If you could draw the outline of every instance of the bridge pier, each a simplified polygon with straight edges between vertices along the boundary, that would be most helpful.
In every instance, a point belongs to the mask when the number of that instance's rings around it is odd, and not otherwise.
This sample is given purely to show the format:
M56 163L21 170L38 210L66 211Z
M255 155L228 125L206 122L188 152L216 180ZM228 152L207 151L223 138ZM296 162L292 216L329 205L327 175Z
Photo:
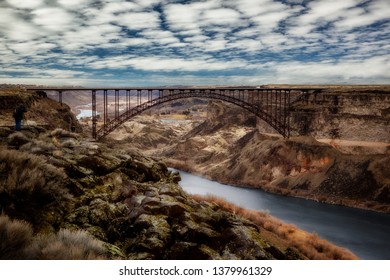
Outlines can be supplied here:
M62 102L63 104L62 99L62 91L60 91L62 90L58 91L59 102L61 105L62 107Z
M108 103L108 91L106 90L104 90L103 93L103 123L105 127L108 122L108 107L107 109Z
M97 137L97 125L96 108L96 90L92 90L92 136L95 140Z

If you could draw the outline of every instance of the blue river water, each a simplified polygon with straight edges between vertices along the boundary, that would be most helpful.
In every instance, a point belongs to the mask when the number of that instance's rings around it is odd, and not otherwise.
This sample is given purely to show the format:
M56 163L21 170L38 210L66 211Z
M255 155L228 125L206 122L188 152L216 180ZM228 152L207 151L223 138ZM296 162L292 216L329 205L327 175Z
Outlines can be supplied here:
M271 194L258 189L252 189L235 187L208 180L182 171L176 170L180 172L182 180L180 184L185 191L192 194L199 194L203 195L210 194L221 197L235 204L248 209L253 209L267 211L272 215L287 223L294 224L300 228L312 233L316 233L322 238L330 241L335 244L348 249L362 259L390 260L390 214L380 213L341 206L327 204L299 198L289 197Z

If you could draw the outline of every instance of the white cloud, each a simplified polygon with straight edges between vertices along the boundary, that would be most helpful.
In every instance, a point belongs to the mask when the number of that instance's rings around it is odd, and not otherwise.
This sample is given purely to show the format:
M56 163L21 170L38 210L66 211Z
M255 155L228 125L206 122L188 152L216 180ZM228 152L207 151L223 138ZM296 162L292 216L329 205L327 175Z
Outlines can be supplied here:
M38 7L42 5L43 4L43 0L6 0L9 4L17 8L26 9L33 9Z
M119 56L95 61L90 63L90 67L95 69L120 68L124 69L131 68L146 71L161 71L165 72L172 71L187 71L191 72L202 71L214 71L246 67L250 67L246 62L237 60L233 61L219 61L210 57L194 58L189 59L172 57L155 56L147 57L143 57L139 56L135 57L127 56Z
M126 46L142 46L149 45L151 43L150 40L143 38L128 38L126 39L125 39L121 42Z
M204 83L222 81L224 76L218 76L218 71L252 71L253 75L243 77L242 81L254 83L256 74L266 80L275 77L280 81L324 81L328 79L334 81L373 80L388 77L389 69L389 48L388 39L390 2L386 0L317 0L313 1L291 0L196 0L183 2L174 0L135 0L131 1L115 0L58 0L54 1L40 0L7 0L0 3L1 10L0 23L0 64L4 73L6 64L12 64L21 77L39 77L36 65L41 64L41 71L48 70L48 75L54 79L65 81L65 77L75 77L97 69L101 72L116 70L120 73L133 73L139 71L162 72L161 77L169 76L171 71L189 72L185 80L198 79ZM381 29L374 30L365 27L381 21ZM59 72L58 65L72 69L67 72ZM225 83L236 81L230 76ZM85 80L94 81L88 74Z
M3 33L5 39L3 39L3 44L7 40L23 41L27 40L31 40L35 39L39 37L43 34L41 30L37 29L34 25L19 17L17 13L10 9L3 9L0 19L0 33ZM12 22L12 24L9 23Z
M17 66L8 66L3 69L4 73L14 73L18 72L23 73L27 73L26 77L31 78L47 78L66 79L76 77L85 77L89 75L82 71L68 70L61 69L39 68L35 67Z
M351 30L349 29L357 28L370 25L376 22L383 20L390 20L389 12L390 10L390 1L378 1L374 1L368 4L368 6L366 9L360 8L356 8L349 10L347 14L339 21L335 23L336 27L342 29Z
M198 36L193 36L185 38L184 40L187 42L198 42L202 43L206 41L211 39L210 37L202 35L196 35Z
M192 34L201 34L201 30L199 24L200 11L192 8L195 5L185 4L187 5L181 4L173 4L171 5L167 5L164 10L165 15L167 19L167 22L172 30L177 31L186 31L188 35L188 30Z
M236 11L232 9L222 8L218 8L220 9L205 10L202 14L201 19L201 23L203 26L206 25L232 25L237 27L237 26L240 22L240 14Z
M136 13L127 13L121 14L115 17L115 23L120 24L118 25L124 26L131 30L154 29L155 29L159 28L160 24L159 14L156 12L138 12Z
M58 46L56 44L50 43L45 43L37 42L31 41L33 42L16 43L8 46L14 51L18 54L22 56L34 56L38 54L45 53Z
M51 31L63 31L70 28L72 25L76 25L75 18L71 14L67 12L63 9L57 8L43 8L32 11L32 13L34 16L33 22L38 25L42 27Z
M237 40L228 44L229 48L234 48L239 49L244 51L253 52L257 52L263 49L264 47L262 43L258 40L250 39L241 39Z
M237 7L238 10L243 13L247 16L249 17L253 17L258 15L263 14L274 12L279 12L284 10L288 8L285 4L271 0L255 0L257 1L249 0L231 0L227 2Z
M276 12L273 12L256 16L251 19L251 21L256 23L258 27L257 28L261 30L263 34L264 33L268 32L273 29L277 28L280 22L281 21L291 15L290 12L286 11L280 11Z
M155 30L145 30L139 33L146 38L159 40L160 39L172 38L177 40L172 32L170 31L162 30L159 29Z
M291 82L296 81L300 81L312 83L324 82L325 81L350 81L375 80L376 77L382 77L382 79L390 79L390 57L384 56L380 57L369 58L365 60L344 60L337 62L332 62L328 61L315 63L311 62L307 63L297 62L291 62L274 64L273 67L279 77L287 77Z
M89 26L81 27L75 30L72 30L65 32L60 43L63 49L68 50L88 48L88 47L95 46L102 44L107 43L111 40L114 40L119 38L120 27L110 24L101 24L103 25Z
M132 2L124 2L120 1L122 2L111 2L104 5L103 9L100 10L99 13L106 13L110 14L119 13L126 13L126 12L139 10L139 5L136 4Z
M162 2L165 2L162 0L134 0L137 4L143 7L148 7L156 5Z
M57 2L61 5L66 8L74 8L85 7L89 5L89 4L93 2L93 0L57 0ZM27 2L29 1L24 1Z

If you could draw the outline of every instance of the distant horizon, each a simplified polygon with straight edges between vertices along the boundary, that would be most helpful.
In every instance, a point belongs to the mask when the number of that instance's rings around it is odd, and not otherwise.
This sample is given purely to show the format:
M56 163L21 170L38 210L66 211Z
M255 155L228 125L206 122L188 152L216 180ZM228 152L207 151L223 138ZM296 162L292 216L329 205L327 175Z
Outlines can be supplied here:
M364 85L381 85L390 83L390 2L385 0L223 0L59 0L48 2L44 0L5 0L0 2L0 83L33 84L71 86L104 86L108 84L126 87L145 87L175 85L198 85L203 86L218 85L257 86L265 84Z
M43 88L44 89L48 88L59 89L108 89L112 90L116 89L137 88L184 88L186 87L191 88L205 88L209 87L220 88L246 88L255 88L284 86L291 87L295 88L300 87L304 88L305 86L314 87L374 87L390 87L390 83L388 84L309 84L311 83L303 84L276 84L268 83L270 84L248 85L233 85L235 84L215 85L164 85L146 86L130 85L118 86L114 84L110 84L102 86L95 85L95 86L68 85L56 85L34 84L7 83L6 83L0 83L0 87L2 86L6 86L25 87L31 89L39 89Z

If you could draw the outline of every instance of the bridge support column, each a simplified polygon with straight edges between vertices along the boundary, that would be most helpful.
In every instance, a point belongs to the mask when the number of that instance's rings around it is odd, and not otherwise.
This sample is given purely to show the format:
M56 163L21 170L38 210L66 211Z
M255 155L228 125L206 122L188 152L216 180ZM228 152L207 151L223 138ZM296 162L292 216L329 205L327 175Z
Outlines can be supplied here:
M130 101L131 103L130 98L130 90L126 90L126 111L127 113L130 109L130 104L131 106Z
M120 96L119 90L115 90L115 118L117 119L119 116L119 106L120 98L119 94Z
M62 99L62 91L60 91L58 92L59 98L59 102L61 105L62 107L62 102L63 104Z
M290 90L288 90L288 94L286 100L287 98L288 109L287 109L286 110L287 126L287 138L290 138L290 129L291 131L290 123L291 115L290 111L291 103L291 97ZM287 108L287 105L286 107Z
M97 125L96 108L96 90L92 90L92 136L95 140L97 137Z
M103 116L104 128L108 122L108 103L107 90L104 90L103 93L103 107L104 107L103 112Z

